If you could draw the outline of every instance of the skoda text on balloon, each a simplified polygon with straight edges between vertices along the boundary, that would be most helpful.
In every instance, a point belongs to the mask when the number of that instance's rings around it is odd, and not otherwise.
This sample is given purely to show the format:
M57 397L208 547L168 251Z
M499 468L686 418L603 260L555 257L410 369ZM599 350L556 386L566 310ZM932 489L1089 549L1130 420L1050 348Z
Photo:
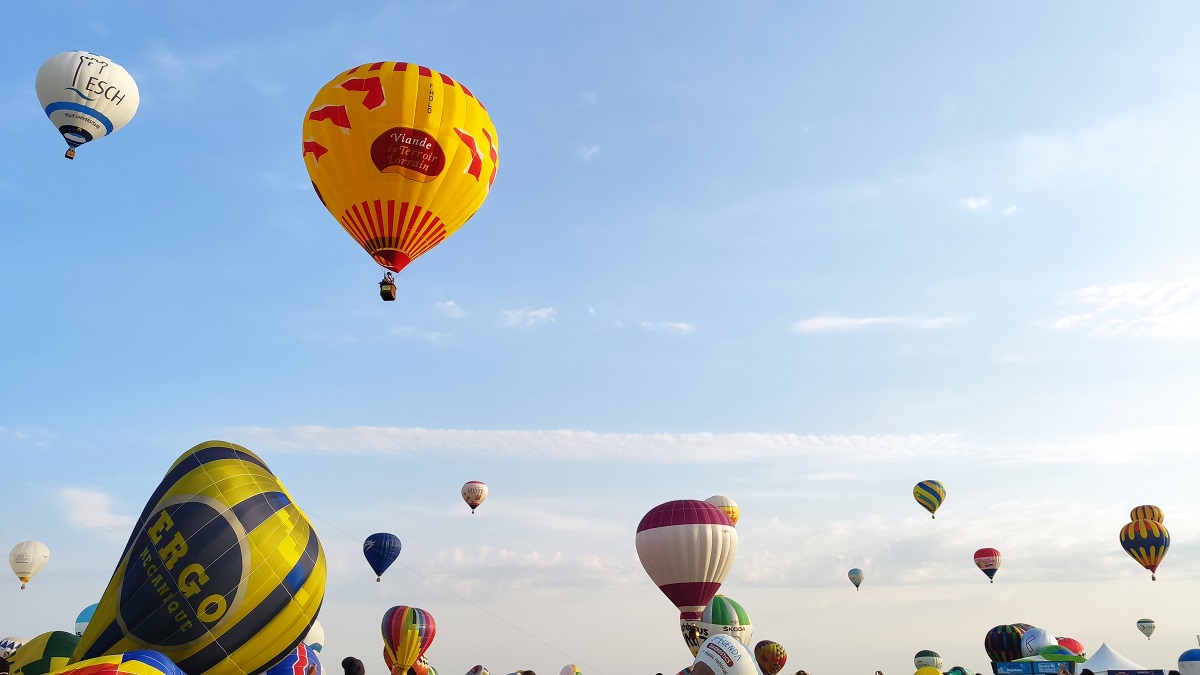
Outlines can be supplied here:
M174 623L174 627L159 626L159 622L143 621L126 629L151 644L183 644L197 636L188 635L196 620L211 625L225 616L233 596L244 577L243 560L238 542L240 537L235 524L227 518L228 511L195 501L185 501L162 509L139 536L141 546L137 556L156 595L151 597L133 575L127 576L122 592L122 602L140 605L142 610L137 614L161 616L164 608ZM207 542L220 541L224 550L219 560L199 559L197 553L189 553L188 540L194 537L202 538ZM202 528L185 534L171 514L183 515L179 522L207 522ZM162 606L152 611L146 604L157 600ZM208 512L204 518L196 520L195 511ZM201 550L214 551L212 546Z

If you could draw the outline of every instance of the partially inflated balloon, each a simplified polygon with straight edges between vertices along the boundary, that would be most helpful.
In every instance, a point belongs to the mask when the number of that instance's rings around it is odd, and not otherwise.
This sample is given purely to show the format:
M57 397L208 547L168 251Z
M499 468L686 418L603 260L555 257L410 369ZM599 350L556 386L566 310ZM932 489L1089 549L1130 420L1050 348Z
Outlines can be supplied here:
M290 652L277 662L264 671L263 675L324 675L324 671L317 654L303 643L300 643Z
M716 594L732 565L737 549L737 532L728 516L714 505L698 500L678 500L659 505L647 512L638 525L635 544L639 558L646 572L663 593L679 610L681 619L694 621L699 619L704 608Z
M715 495L706 499L705 501L716 506L726 513L730 518L735 527L740 519L740 509L737 503L732 499L723 495Z
M691 667L692 675L756 675L760 672L751 650L735 638L722 634L712 636L702 644Z
M128 652L100 657L73 663L60 670L55 671L55 675L185 675L181 669L162 653L151 650L136 650Z
M1021 647L1022 657L1030 657L1038 655L1042 649L1052 646L1058 646L1056 638L1048 631L1043 628L1033 627L1024 632L1021 639Z
M681 629L685 641L694 657L702 642L712 635L722 633L733 636L746 645L751 644L753 629L751 619L739 603L726 596L717 594L706 606L700 618L695 621L681 619ZM691 630L692 626L699 630Z
M381 630L385 647L385 662L390 669L397 666L403 669L409 669L430 646L436 634L436 624L431 614L425 610L406 606L395 606L385 612L381 625Z
M933 667L926 666L917 669L913 675L942 675L941 671Z
M1170 534L1161 522L1143 519L1132 521L1122 528L1119 535L1121 545L1128 554L1146 569L1152 573L1152 580L1156 580L1156 570L1168 551L1170 544Z
M1156 624L1154 620L1150 619L1139 619L1136 623L1137 629L1149 639L1155 630Z
M754 654L756 662L765 675L775 675L786 665L787 653L783 646L775 641L764 640L757 643L754 648Z
M323 600L326 578L326 562L315 530L281 483L258 456L237 445L212 440L189 449L171 467L142 512L110 582L76 650L74 659L82 660L148 646L167 655L190 675L247 675L260 673L292 650L313 623Z
M140 98L136 83L125 69L106 57L84 51L61 53L47 60L38 71L36 81L37 95L45 113L69 145L67 158L73 158L76 147L115 132L131 120L138 108Z
M389 61L361 65L335 77L318 91L303 121L303 156L311 181L321 201L345 230L383 267L397 272L455 232L475 213L489 193L498 169L498 144L496 131L485 108L465 86L445 75L416 64Z
M75 624L75 633L77 637L82 637L87 625L90 621L98 605L94 603L83 609L77 617Z
M10 636L0 639L0 659L10 659L17 650L20 647L27 641L23 638Z
M978 568L994 583L993 579L1000 567L1002 559L1000 552L994 548L981 548L976 551L974 555L974 561Z
M568 664L561 669L559 675L582 675L582 672L578 666L573 664Z
M852 582L856 589L858 589L865 578L864 572L859 568L853 568L848 571L847 575L850 581Z
M933 480L925 480L920 482L914 487L913 492L914 499L927 511L931 514L931 518L935 518L936 512L945 499L946 495L945 487L939 481Z
M401 541L396 535L388 533L376 533L368 537L363 544L363 553L370 566L377 575L377 582L381 580L381 576L398 557L402 548Z
M921 650L914 655L914 666L919 669L925 667L931 667L939 671L942 667L943 663L942 657L937 652L930 650Z
M464 484L461 489L461 495L463 499L471 509L471 513L488 498L488 486L481 481L473 480Z
M25 642L10 659L10 675L43 675L60 669L66 666L79 642L79 638L72 634L64 631L54 631L39 635Z
M325 640L325 632L319 620L316 620L302 639L302 643L306 644L311 650L318 653L322 651Z
M32 540L19 543L11 549L9 557L10 567L21 582L21 589L25 589L26 583L42 569L49 560L49 549L41 542Z
M1067 637L1057 637L1056 640L1058 645L1065 647L1074 654L1078 656L1086 656L1086 649L1082 643L1075 638Z
M989 630L985 637L984 646L987 654L992 662L1010 662L1022 657L1021 638L1026 629L1019 625L1011 624L1009 625L999 625Z

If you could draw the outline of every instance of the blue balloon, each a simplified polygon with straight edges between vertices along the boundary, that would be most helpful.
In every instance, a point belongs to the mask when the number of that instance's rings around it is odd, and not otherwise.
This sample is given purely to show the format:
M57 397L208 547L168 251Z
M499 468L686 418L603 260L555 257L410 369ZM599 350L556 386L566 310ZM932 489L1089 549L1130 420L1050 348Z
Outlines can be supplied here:
M380 581L380 577L397 558L401 550L401 541L396 535L388 533L377 533L370 536L364 541L363 548L364 556L377 576L377 581Z
M322 667L315 652L304 644L300 643L282 659L264 671L263 675L325 675Z

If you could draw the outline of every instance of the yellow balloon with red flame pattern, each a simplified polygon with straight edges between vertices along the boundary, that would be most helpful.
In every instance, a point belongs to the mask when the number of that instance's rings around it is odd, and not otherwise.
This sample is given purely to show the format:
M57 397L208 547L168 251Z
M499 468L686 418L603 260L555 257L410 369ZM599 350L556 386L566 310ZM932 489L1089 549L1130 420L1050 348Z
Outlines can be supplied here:
M499 156L496 130L485 108L466 86L430 68L410 63L385 61L361 65L339 74L318 91L303 121L303 156L313 186L324 205L347 232L383 267L396 273L458 230L481 207L496 177Z

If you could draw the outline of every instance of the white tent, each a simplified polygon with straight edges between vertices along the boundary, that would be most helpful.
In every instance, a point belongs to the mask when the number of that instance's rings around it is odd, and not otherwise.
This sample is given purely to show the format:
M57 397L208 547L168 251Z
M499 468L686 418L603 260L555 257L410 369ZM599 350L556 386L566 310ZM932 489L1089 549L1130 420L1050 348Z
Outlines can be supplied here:
M1105 642L1084 663L1076 665L1076 673L1080 673L1087 668L1097 675L1112 670L1148 670L1143 666L1139 665L1111 649Z

